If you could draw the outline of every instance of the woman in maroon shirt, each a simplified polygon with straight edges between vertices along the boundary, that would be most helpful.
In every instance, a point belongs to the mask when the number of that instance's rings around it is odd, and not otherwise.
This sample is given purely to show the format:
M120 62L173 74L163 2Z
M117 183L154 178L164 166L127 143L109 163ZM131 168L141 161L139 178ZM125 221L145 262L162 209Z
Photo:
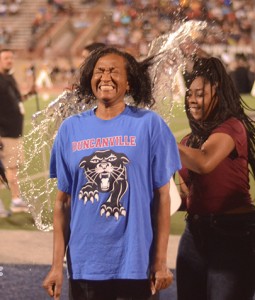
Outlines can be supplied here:
M191 133L182 140L179 147L183 168L180 172L180 184L184 202L187 211L186 220L186 227L180 242L177 260L177 284L178 300L252 300L255 292L255 209L249 191L249 171L255 176L255 129L253 120L244 112L245 105L220 60L213 58L199 58L195 61L192 72L186 76L187 88L185 100L185 107L191 130Z

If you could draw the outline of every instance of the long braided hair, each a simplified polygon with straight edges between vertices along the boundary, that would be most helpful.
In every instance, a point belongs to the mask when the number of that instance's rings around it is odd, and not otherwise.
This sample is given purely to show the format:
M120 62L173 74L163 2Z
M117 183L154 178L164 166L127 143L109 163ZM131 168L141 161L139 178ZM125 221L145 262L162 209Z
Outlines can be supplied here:
M253 178L255 178L255 123L245 111L250 112L255 110L247 105L241 97L234 85L223 64L218 58L212 57L208 58L198 58L195 60L192 72L186 75L186 80L187 90L185 98L185 108L191 129L191 133L188 138L187 145L199 149L209 136L213 130L230 117L234 117L242 122L246 129L248 142L248 160ZM211 83L211 89L214 85L216 88L216 92L211 101L212 109L208 117L204 120L198 121L193 118L188 108L188 90L193 80L198 77L203 77L204 83Z

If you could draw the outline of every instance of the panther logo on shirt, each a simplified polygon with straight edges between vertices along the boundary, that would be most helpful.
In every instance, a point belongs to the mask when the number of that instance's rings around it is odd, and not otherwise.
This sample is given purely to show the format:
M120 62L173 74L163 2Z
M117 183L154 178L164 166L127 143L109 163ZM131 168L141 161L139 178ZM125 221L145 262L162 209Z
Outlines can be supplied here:
M118 220L120 215L124 216L126 215L126 211L120 202L128 187L126 166L125 165L129 163L129 160L125 154L121 153L117 153L112 150L95 151L92 155L83 157L78 166L84 169L84 174L88 181L81 189L79 193L79 199L83 200L85 205L89 201L93 202L99 200L99 192L110 192L108 199L101 206L100 212L101 216L105 213L106 217L113 216Z

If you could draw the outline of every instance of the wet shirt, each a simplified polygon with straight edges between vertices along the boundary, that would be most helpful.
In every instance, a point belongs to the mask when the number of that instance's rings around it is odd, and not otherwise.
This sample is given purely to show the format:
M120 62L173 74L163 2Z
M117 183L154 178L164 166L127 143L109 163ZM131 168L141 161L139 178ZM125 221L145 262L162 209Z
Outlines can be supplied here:
M143 279L148 278L150 254L153 236L151 212L153 201L154 190L168 183L174 172L180 169L180 159L175 140L170 130L163 120L156 114L148 110L142 110L127 106L123 113L110 120L98 119L93 110L69 118L62 123L53 147L51 159L50 176L58 178L58 189L71 195L71 222L70 227L71 233L68 248L68 268L69 276L73 279L104 280L111 279Z
M181 177L183 178L190 191L189 195L186 200L187 212L194 214L201 214L220 213L251 203L251 198L249 192L248 152L247 139L246 131L244 125L238 120L234 118L230 118L213 130L212 134L217 133L224 133L231 136L235 143L235 150L226 158L210 173L201 175L196 173L192 173L191 180L187 169L183 168L180 172ZM183 139L182 144L186 144L187 137Z

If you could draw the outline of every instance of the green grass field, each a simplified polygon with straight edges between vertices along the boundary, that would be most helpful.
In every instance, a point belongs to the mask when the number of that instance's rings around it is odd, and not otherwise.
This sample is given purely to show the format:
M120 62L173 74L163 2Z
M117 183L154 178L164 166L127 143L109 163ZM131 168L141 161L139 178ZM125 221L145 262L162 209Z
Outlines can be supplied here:
M171 110L169 103L162 103L158 110L159 112L166 121L170 127L178 141L186 134L189 132L188 124L182 103L175 102ZM37 230L37 228L31 214L17 213L6 219L0 219L0 229L16 229ZM44 165L43 158L38 155L32 160L28 170L29 174L35 177L32 188L36 198L37 186L41 186L41 182L45 182L45 174L40 175L40 172L47 171L47 166ZM26 113L25 118L24 135L27 135L32 130L32 116L37 110L37 106L36 99L32 97L25 102ZM171 224L171 234L181 234L184 228L184 222L185 212L178 212L172 217ZM10 203L10 194L8 190L2 188L0 191L0 197L3 201L7 209ZM42 97L39 99L40 109L42 109L48 105L54 98L53 96L46 101ZM255 98L245 95L244 99L248 105L255 109ZM51 211L53 199L48 200L51 202L48 206L45 198L46 210L51 213L44 217L50 219L47 221L51 222L52 213ZM251 179L251 193L253 198L255 198L255 187L253 179ZM50 148L46 140L46 150L44 154L47 160L49 156L49 150ZM31 145L25 145L25 147L31 147ZM40 139L40 131L38 134ZM22 178L20 178L21 182Z

